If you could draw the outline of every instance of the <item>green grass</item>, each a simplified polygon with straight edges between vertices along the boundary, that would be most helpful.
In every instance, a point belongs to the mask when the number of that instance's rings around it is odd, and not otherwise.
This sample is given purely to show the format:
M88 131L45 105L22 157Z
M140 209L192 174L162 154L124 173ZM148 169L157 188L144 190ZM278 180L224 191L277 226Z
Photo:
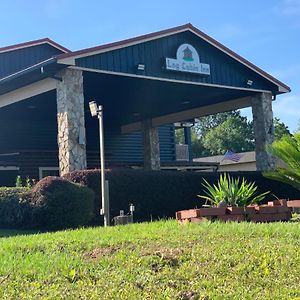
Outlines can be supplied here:
M93 228L0 238L0 299L300 299L300 223L279 223L265 224L239 223L214 223L192 224L184 226L177 225L174 220L107 228ZM1 236L10 234L10 232L0 231Z

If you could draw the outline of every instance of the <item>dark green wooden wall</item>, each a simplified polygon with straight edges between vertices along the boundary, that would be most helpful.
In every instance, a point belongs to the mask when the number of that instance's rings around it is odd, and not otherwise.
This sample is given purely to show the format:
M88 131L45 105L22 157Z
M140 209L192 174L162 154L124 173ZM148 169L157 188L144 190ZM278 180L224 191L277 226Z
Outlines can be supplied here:
M82 58L76 59L76 65L87 68L126 73L188 81L239 87L247 87L246 83L249 78L254 82L252 88L274 91L278 90L277 86L271 83L256 73L194 34L190 32L183 32L177 34L142 43L124 48ZM179 46L184 43L188 43L195 47L199 55L201 63L206 63L210 65L211 73L209 76L203 75L170 71L164 69L164 62L166 57L172 58L176 58L176 52ZM139 73L136 66L140 63L145 64L145 71Z

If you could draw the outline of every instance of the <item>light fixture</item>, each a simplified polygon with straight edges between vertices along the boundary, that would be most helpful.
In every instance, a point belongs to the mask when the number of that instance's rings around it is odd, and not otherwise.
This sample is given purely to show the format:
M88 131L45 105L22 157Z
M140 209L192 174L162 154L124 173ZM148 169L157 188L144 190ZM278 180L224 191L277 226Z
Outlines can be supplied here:
M92 117L93 117L97 116L99 121L99 134L100 144L99 142L100 150L100 170L101 174L100 178L101 194L101 201L102 207L100 210L100 214L104 216L104 225L105 227L110 225L109 206L109 194L108 181L105 180L105 168L104 145L104 139L103 116L103 109L101 105L99 107L95 101L91 101L90 103L89 101L89 106Z
M175 128L192 128L190 127L194 126L195 122L192 120L187 120L189 121L178 122L174 123Z
M146 70L145 69L145 65L141 63L140 62L137 66L137 70L142 71Z
M90 103L89 101L89 106L92 117L96 116L98 112L98 107L96 102L95 101L91 101Z
M190 101L188 100L184 101L182 101L181 104L185 105L190 103Z
M254 85L253 84L253 81L249 79L247 81L247 85L250 86Z

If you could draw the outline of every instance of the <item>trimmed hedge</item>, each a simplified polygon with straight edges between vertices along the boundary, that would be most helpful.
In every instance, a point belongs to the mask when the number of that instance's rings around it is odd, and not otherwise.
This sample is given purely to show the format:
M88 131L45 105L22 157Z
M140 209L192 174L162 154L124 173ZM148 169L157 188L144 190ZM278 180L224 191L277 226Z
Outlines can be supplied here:
M200 173L196 172L153 171L121 169L117 170L106 171L106 176L109 181L110 193L110 209L112 217L118 215L121 209L128 211L129 204L132 203L136 206L135 220L142 221L167 217L174 217L176 211L192 208L200 207L205 202L196 196L203 193L203 177L209 182L214 184L218 180L220 173L215 172L211 173L205 172ZM299 191L288 185L265 178L260 172L231 172L232 177L245 177L248 182L255 181L258 186L258 193L269 191L278 198L295 199L300 199L300 191ZM84 170L72 172L64 176L67 180L86 185L95 191L95 206L96 220L100 220L99 216L100 190L100 174L99 170ZM276 198L270 194L266 200L272 200Z
M94 215L94 200L95 196L93 191L87 187L76 184L62 178L56 177L46 177L39 182L33 189L23 188L0 188L0 228L24 228L47 229L60 229L77 227L89 224Z
M34 209L33 214L33 225L38 228L57 229L72 228L88 224L93 217L94 205L94 192L90 189L84 186L79 185L62 178L49 176L38 182L31 192L31 204Z
M16 188L0 187L0 228L16 228L25 227L28 222L30 222L31 214L31 208L29 203L30 195L30 190L27 188Z

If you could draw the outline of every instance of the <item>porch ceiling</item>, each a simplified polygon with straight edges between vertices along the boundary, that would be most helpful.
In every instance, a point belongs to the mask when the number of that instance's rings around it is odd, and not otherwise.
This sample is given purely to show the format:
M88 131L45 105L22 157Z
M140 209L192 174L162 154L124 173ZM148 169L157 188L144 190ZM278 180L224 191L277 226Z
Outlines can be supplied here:
M256 93L255 91L198 85L194 84L164 81L139 78L134 78L125 76L88 72L84 72L84 89L86 106L90 100L94 100L103 105L106 122L120 126L138 122L150 118L152 119L163 116L217 104L224 103L224 112L226 109L226 102L236 99L247 97ZM228 107L227 111L234 108Z

